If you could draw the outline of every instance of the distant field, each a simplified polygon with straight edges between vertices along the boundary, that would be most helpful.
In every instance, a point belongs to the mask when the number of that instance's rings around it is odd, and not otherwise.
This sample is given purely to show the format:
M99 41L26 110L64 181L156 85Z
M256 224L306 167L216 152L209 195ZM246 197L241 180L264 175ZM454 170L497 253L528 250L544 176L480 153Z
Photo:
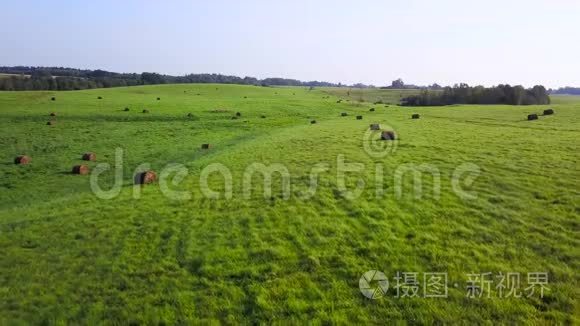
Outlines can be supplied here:
M8 74L0 73L0 78L2 78L16 77L25 76L23 77L28 78L31 76L29 75L12 74Z
M65 92L0 92L0 324L155 324L198 323L387 324L402 320L414 324L450 323L481 324L579 324L578 301L580 255L580 97L555 96L550 106L462 106L410 108L393 105L412 91L381 90L309 89L200 84L196 85L166 85ZM523 290L528 272L548 272L550 281L544 297L499 298L495 287L490 298L466 298L467 273L521 273ZM449 286L447 298L395 298L393 278L396 272L446 272ZM109 200L96 198L89 185L90 177L70 174L73 165L85 163L94 169L99 163L115 164L115 148L123 149L122 188L119 196ZM166 185L171 190L191 193L191 199L167 198L159 184L143 186L140 200L133 198L133 172L143 162L159 173L170 163L182 164L189 172L182 181ZM272 177L272 194L263 197L262 177L256 176L254 190L247 200L243 194L243 172L254 163L283 165L292 177L289 199L285 199L280 175ZM202 193L200 175L209 164L221 163L232 173L232 198L211 199ZM367 300L358 289L361 275L370 270L384 271L392 284L383 299ZM382 128L396 131L399 140L384 157L377 157L362 144L379 136L367 133L370 123L380 123ZM410 164L437 169L441 183L438 197L436 177L425 175L423 196L417 199L412 177L406 175L398 189L395 171ZM479 177L461 181L460 186L476 198L458 196L451 177L467 163L478 168ZM348 172L344 186L351 190L365 186L359 197L349 199L337 177L340 162L359 164L360 172ZM211 189L225 191L223 178L216 173L207 178ZM320 169L317 193L307 198L316 165ZM551 107L556 114L526 122L527 114L540 113ZM100 186L112 186L115 174L111 169L102 175ZM31 165L13 165L13 158L22 154L31 156ZM82 162L79 157L88 150L97 153L97 162ZM422 115L418 121L410 118L413 112ZM211 143L209 151L199 148L204 143ZM373 105L377 100L390 105Z
M383 104L387 104L394 105L399 104L401 99L413 95L418 94L421 90L411 89L407 89L395 90L375 88L346 88L321 88L326 93L338 97L341 99L356 102L365 102L374 103L379 102Z
M580 95L551 95L550 97L552 101L553 104L560 104L577 105L580 101Z

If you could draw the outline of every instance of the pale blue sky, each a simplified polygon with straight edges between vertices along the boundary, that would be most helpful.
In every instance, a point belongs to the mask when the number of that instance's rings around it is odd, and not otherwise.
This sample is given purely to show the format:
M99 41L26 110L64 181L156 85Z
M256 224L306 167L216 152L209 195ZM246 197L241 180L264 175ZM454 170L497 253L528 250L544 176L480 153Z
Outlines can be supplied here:
M580 86L580 0L501 0L473 1L446 0L352 1L306 0L278 1L274 0L216 1L156 1L2 0L0 24L0 65L28 65L61 66L128 72L151 71L170 74L212 72L242 76L279 77L352 83L359 82L383 85L399 77L410 83L423 84L452 84L457 82L490 85L502 82L527 85L543 84L549 87L566 86Z

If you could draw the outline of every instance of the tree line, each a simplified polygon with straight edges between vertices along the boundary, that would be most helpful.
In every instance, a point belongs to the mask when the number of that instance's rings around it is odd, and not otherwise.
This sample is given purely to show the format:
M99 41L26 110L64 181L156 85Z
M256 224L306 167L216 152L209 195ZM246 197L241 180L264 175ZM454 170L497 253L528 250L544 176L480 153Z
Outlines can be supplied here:
M518 105L541 105L550 104L550 98L548 92L544 86L534 86L533 88L527 89L521 86L500 85L488 88L481 86L470 87L468 84L460 84L453 87L445 87L441 90L423 90L420 94L407 97L402 99L401 105L406 106L439 106L457 104L495 104Z
M14 67L0 67L0 74L6 74L0 77L0 90L9 91L40 90L77 90L97 88L123 87L128 86L165 84L192 83L210 83L233 84L264 86L295 86L318 87L340 87L345 85L326 82L313 81L303 82L295 79L275 78L258 79L253 77L244 77L216 74L190 74L182 76L174 76L148 72L144 72L140 74L130 73L118 73L101 70L86 70L58 67L37 67L18 66Z
M550 91L550 94L561 95L580 95L580 88L574 87L563 87L558 89Z

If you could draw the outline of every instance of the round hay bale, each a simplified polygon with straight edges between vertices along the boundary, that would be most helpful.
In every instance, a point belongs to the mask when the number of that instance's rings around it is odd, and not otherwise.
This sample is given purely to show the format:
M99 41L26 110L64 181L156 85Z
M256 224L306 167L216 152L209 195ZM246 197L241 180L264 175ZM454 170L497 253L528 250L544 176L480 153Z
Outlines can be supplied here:
M56 113L55 112L51 112L49 115L49 116L54 117L56 116Z
M130 111L131 110L127 107L125 107L124 110L126 112Z
M527 120L530 121L534 120L538 120L538 115L536 114L531 114L527 116Z
M45 124L50 126L52 125L55 125L55 121L49 121Z
M418 114L412 114L412 119L420 119L420 115Z
M363 116L359 115L360 116L356 116L357 121L358 120L362 120L363 118Z
M348 115L346 112L344 112L340 114L342 115L340 116L344 117Z
M144 114L149 113L149 110L148 109L144 109L142 112L142 113L146 113Z
M552 109L547 109L543 111L543 115L552 115L554 114L554 110Z
M90 171L88 166L86 165L77 165L73 167L72 172L73 174L82 175L87 175L89 172Z
M148 170L148 171L137 173L134 178L134 183L137 185L149 184L153 183L157 180L157 176L155 172L151 170Z
M31 160L32 159L28 156L24 155L20 155L15 158L14 163L18 165L22 165L29 164Z
M371 108L369 111L371 112L375 112L375 108Z
M395 140L396 138L395 133L392 131L382 131L381 136L381 140Z
M376 123L372 124L370 124L370 129L373 130L379 130L381 129L380 124Z
M51 100L54 101L56 100L56 97L52 97Z
M240 112L236 112L236 116L239 117L241 116L241 113Z
M201 147L203 149L209 149L210 148L210 144L202 144Z
M91 152L86 152L88 153L84 153L82 157L82 160L87 161L96 161L96 154Z
M315 124L318 122L315 120L311 120L311 124Z

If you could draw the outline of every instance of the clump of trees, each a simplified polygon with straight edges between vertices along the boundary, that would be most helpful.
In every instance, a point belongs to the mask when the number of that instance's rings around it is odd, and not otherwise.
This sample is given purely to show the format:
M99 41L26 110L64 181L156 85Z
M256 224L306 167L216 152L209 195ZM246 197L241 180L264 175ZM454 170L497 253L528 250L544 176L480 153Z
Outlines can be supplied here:
M423 89L438 90L443 88L443 87L436 83L426 86L421 86L413 84L406 84L401 78L397 78L399 79L392 81L390 86L384 86L380 88L383 89Z
M57 67L32 67L19 66L15 67L0 67L0 74L9 74L0 77L0 90L16 91L29 90L74 90L145 85L173 83L212 83L271 86L340 87L344 85L325 82L313 81L303 82L295 79L275 78L258 79L253 77L241 77L217 74L192 74L181 76L174 76L148 72L138 74L109 72L102 70L85 70Z
M550 104L550 98L547 91L544 86L535 86L529 90L521 86L499 85L499 86L487 88L482 86L471 87L466 84L460 84L453 87L446 87L441 90L423 90L420 94L407 97L400 101L403 106L439 106L457 104L495 104L518 105L541 105Z

